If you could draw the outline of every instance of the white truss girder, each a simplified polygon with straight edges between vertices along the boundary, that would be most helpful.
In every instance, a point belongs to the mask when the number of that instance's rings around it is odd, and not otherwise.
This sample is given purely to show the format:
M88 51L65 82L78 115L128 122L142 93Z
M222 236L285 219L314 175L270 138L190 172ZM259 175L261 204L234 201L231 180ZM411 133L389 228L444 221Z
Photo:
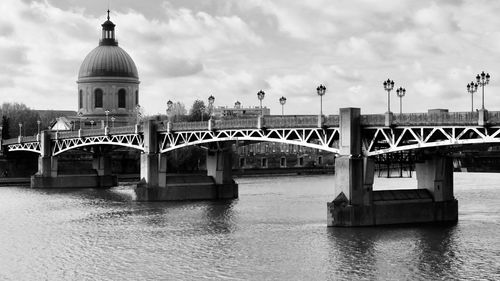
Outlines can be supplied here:
M28 151L36 153L41 154L41 150L40 143L37 141L33 142L28 142L18 143L7 145L7 147L9 151Z
M76 137L74 138L60 139L54 140L52 145L53 149L53 155L57 155L66 151L77 148L86 146L97 145L114 145L128 147L144 151L144 142L142 134L119 134L117 135L113 135L93 136L80 138Z
M466 126L451 126L431 127L421 126L419 127L379 127L363 128L362 132L363 138L362 140L364 155L369 156L399 151L442 146L446 146L487 143L500 143L500 127Z
M339 153L338 147L339 133L338 128L329 128L325 129L319 128L276 128L267 130L253 129L238 129L211 131L187 131L165 132L160 133L160 151L161 153L192 145L214 142L227 141L264 141L298 145L329 151L335 153Z

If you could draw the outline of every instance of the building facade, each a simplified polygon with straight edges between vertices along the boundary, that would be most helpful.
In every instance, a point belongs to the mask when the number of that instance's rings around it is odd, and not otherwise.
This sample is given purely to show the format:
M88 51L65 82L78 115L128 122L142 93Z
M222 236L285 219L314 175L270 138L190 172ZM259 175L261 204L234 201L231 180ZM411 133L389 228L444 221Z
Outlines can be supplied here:
M118 46L118 42L115 38L115 24L110 19L108 9L108 16L106 21L102 25L102 37L99 42L99 45L88 54L83 61L79 70L78 79L78 119L83 119L82 127L95 126L103 126L105 120L111 126L109 119L113 118L113 125L118 126L132 124L135 122L135 117L139 103L139 78L137 68L133 60L128 53Z

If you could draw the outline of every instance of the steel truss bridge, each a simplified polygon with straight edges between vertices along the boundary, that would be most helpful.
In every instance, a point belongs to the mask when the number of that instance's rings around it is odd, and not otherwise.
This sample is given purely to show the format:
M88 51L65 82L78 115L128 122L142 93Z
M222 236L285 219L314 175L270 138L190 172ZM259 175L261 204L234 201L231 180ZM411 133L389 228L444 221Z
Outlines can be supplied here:
M295 116L269 116L240 119L213 119L203 122L181 122L155 121L158 151L162 153L193 145L200 145L215 142L238 141L273 142L291 144L314 148L339 154L339 141L342 137L340 132L338 115L319 116L315 115L297 115ZM447 112L445 113L425 113L395 114L389 125L384 114L360 115L361 130L360 134L364 157L394 152L435 147L453 147L472 144L489 144L500 143L500 112L488 112L486 120L479 120L478 112ZM50 148L53 156L72 150L95 145L114 145L145 151L144 132L142 125L121 127L110 127L99 129L87 129L75 131L48 131L51 143ZM40 134L35 136L23 136L2 141L2 148L8 151L28 151L41 154Z

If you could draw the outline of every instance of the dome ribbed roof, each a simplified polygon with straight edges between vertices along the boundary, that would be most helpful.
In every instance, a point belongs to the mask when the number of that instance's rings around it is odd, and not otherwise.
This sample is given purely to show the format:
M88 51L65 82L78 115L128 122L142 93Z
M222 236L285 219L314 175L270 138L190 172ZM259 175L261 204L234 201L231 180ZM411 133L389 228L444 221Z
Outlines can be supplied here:
M116 45L100 45L90 52L86 57L80 67L78 78L100 77L104 76L109 77L111 76L116 77L129 77L138 79L138 72L135 64L131 57L123 49Z

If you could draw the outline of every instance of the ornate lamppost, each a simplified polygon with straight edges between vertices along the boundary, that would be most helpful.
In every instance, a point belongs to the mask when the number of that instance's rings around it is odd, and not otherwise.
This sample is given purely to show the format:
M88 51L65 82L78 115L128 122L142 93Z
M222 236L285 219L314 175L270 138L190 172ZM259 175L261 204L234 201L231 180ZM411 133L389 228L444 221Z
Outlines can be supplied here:
M94 120L90 120L91 125L91 129L93 129L94 123L95 121Z
M19 137L22 137L22 128L23 124L21 122L17 125L19 125Z
M283 95L279 100L280 103L282 107L282 116L284 116L284 106L286 102L286 99Z
M394 87L394 81L393 81L389 79L388 80L383 82L383 85L386 92L387 90L388 96L388 111L386 112L390 113L390 92Z
M37 122L37 130L38 134L40 134L40 130L41 120L40 120L35 121Z
M110 111L109 110L105 110L106 120L106 126L107 128L109 123L108 120L108 116Z
M320 84L317 88L317 93L320 97L320 116L324 115L322 113L322 98L326 91L326 87L324 85Z
M209 117L211 120L212 116L213 104L214 104L215 98L213 95L210 95L208 99L209 109Z
M484 103L484 86L488 84L489 84L490 77L489 73L485 73L483 70L482 73L476 76L477 84L482 87L482 105L481 109L484 110L485 110Z
M113 115L111 118L112 123L112 127L114 127L114 123L116 119Z
M467 85L467 90L471 95L471 112L474 112L473 103L473 96L476 91L477 93L478 88L478 84L473 82L472 82L468 84Z
M81 116L83 116L82 112L78 112L78 114L77 114L79 118L80 123L79 121L80 129L82 129L82 121L83 117Z
M167 118L168 122L170 122L171 108L172 110L173 102L170 100L168 100L167 103L167 111L166 109Z
M137 104L136 107L136 123L138 126L140 117L141 113L140 115L140 110L141 108L139 104Z
M260 102L260 107L261 115L263 115L262 108L262 100L263 100L265 96L265 92L261 90L257 93L257 96Z
M397 97L398 96L400 99L400 116L402 113L402 99L405 95L406 91L406 89L401 87L396 90Z

